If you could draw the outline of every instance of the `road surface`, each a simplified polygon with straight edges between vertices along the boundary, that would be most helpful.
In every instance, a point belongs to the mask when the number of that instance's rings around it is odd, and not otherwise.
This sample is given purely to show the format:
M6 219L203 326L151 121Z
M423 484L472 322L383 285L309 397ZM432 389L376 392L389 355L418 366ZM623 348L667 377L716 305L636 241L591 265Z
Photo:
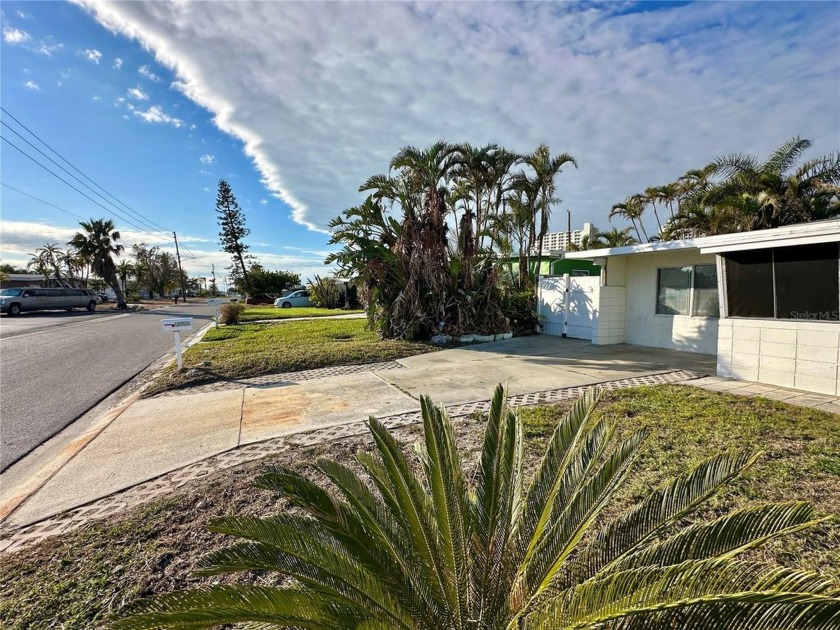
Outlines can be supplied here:
M160 319L175 317L194 317L194 333L209 322L216 309L203 303L190 304L129 313L101 312L92 315L84 313L27 313L13 319L4 314L0 320L0 470L4 470L74 421L96 404L173 348L173 336L161 331Z

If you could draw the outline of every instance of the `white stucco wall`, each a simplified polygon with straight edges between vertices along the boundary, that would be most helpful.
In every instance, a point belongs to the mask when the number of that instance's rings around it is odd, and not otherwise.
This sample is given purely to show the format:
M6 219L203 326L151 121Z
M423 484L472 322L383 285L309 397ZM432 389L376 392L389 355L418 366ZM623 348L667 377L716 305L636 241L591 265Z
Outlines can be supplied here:
M663 267L674 267L703 264L715 264L715 255L701 255L695 250L687 251L669 251L640 255L610 258L606 269L606 283L609 288L623 286L625 290L624 313L608 311L606 307L612 299L607 304L601 303L600 317L611 313L613 322L624 321L623 343L710 354L715 354L717 350L718 328L718 318L656 314L657 290L657 269Z
M776 320L752 318L725 318L720 321L719 331L717 372L719 376L729 377L833 395L840 395L840 323L791 320Z

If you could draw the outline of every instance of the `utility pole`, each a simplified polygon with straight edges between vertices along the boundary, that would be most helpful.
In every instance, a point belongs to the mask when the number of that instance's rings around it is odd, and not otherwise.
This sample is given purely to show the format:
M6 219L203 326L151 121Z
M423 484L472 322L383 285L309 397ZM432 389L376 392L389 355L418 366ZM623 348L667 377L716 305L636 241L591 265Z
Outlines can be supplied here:
M567 245L566 250L568 250L571 245L571 237L572 239L571 230L571 213L570 209L567 209Z
M177 234L173 231L173 234L176 247L176 254L178 265L180 285L181 287L181 296L185 304L187 300L186 291L185 280L183 272L181 266L181 262L177 238Z

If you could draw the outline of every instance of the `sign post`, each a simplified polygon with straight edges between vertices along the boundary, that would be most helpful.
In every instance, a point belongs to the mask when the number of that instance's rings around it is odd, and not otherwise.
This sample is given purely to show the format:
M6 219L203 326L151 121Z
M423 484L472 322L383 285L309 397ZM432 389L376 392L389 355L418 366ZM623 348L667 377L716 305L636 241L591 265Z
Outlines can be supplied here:
M223 302L222 298L209 298L207 301L208 305L215 305L216 309L214 321L215 321L215 328L218 329L218 322L220 314L220 308Z
M191 332L193 329L193 318L171 318L161 320L162 332L173 332L174 334L176 357L178 369L182 369L183 365L180 335L181 332Z

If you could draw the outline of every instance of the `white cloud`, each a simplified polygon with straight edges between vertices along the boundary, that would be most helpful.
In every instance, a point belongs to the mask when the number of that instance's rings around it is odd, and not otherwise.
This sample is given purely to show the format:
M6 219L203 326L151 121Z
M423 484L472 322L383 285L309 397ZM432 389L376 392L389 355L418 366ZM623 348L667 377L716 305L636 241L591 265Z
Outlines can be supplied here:
M212 172L205 169L202 169L198 172L202 175L207 176L213 175L213 173Z
M200 162L204 163L205 164L212 164L216 162L215 156L212 154L207 153L199 157Z
M194 124L191 124L189 128L191 131L196 129L198 127Z
M63 247L79 229L78 223L67 227L51 225L46 222L0 220L0 261L25 268L31 252L49 242ZM217 279L220 285L226 274L225 268L230 265L230 256L219 250L217 240L178 233L179 242L188 244L193 257L181 250L183 269L191 276L210 276L211 265L215 264ZM331 270L323 265L324 252L312 252L298 251L293 255L275 254L270 247L267 251L253 251L260 263L267 268L289 270L301 274L303 280L316 274L323 275ZM114 219L121 236L121 243L130 255L132 244L144 242L151 246L158 246L164 251L175 254L175 248L171 241L156 239L148 233L128 228L120 224L120 219Z
M207 193L208 193L212 192L210 188L208 187L203 187L203 191Z
M269 202L265 199L261 199L259 202L260 205L267 205L268 203Z
M127 91L127 96L135 100L139 100L144 101L149 100L149 96L139 87L129 88Z
M99 65L102 54L99 50L95 49L86 49L78 52L79 54L87 59L87 60Z
M141 75L154 82L159 82L161 81L160 77L159 77L150 70L147 65L143 65L138 68L138 73Z
M123 64L123 59L119 57L116 57L113 62L112 67L112 68L116 70L120 70L122 68Z
M93 96L92 95L91 100L92 100L97 102L101 100L101 97L97 95Z
M157 105L152 105L145 111L139 110L132 107L130 108L135 115L150 123L162 123L169 124L177 128L183 127L184 122L180 119L170 116L164 112L161 106Z
M46 56L51 57L56 52L60 50L64 47L64 44L60 43L52 45L49 45L45 43L41 43L37 51Z
M6 42L10 44L21 44L31 39L30 35L25 31L11 27L3 27L2 31L3 39Z
M33 80L29 80L24 83L24 87L34 91L40 90L40 86L34 81Z
M491 141L524 153L545 141L555 153L570 152L581 167L559 175L555 230L565 221L565 208L571 208L574 225L590 219L603 229L610 206L630 194L671 180L719 155L734 152L765 154L795 134L817 141L816 154L837 150L837 130L840 125L840 54L840 34L835 5L771 3L734 3L650 4L633 13L625 3L166 3L103 3L93 0L78 0L108 28L141 41L175 76L174 87L213 113L216 126L242 141L268 188L291 206L295 221L322 230L331 217L363 199L356 189L370 175L387 171L388 161L402 145L426 146L439 138L483 144Z

